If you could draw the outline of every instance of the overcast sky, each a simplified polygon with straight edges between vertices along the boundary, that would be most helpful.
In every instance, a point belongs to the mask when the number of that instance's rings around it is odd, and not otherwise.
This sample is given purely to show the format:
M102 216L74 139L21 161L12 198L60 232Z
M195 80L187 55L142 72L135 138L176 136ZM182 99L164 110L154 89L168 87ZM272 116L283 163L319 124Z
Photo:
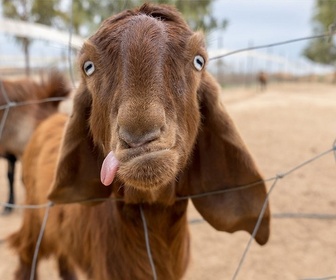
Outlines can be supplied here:
M222 33L223 39L222 44L224 48L233 49L238 49L245 48L250 45L261 45L303 37L312 35L312 21L313 9L315 4L315 0L217 0L214 5L214 12L217 17L229 20L228 28ZM291 44L286 46L272 49L273 52L283 54L291 58L299 57L303 47L307 45L306 41L304 42ZM212 47L220 45L218 42L218 33L214 33L210 38L210 42Z

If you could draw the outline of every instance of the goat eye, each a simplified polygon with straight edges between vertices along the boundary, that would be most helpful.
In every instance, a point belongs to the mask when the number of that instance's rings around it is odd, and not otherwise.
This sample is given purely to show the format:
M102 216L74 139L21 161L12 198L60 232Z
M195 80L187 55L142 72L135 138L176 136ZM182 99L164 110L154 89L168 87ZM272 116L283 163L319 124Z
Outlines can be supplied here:
M204 58L200 55L196 55L194 59L194 67L199 71L201 71L203 69L205 62Z
M92 75L95 70L95 67L93 62L91 61L86 61L84 64L83 69L86 75L88 76Z

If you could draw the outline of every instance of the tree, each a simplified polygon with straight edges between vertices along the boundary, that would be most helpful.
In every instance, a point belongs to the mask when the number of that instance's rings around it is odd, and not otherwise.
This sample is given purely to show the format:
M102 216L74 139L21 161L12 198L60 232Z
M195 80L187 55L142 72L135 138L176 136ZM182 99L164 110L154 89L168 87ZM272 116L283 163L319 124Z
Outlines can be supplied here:
M201 29L206 33L214 29L218 28L225 29L227 25L227 20L219 21L213 16L212 11L212 4L213 0L171 0L172 4L174 4L182 13L185 17L186 20L192 29L196 30L197 29Z
M72 14L72 18L68 16L66 20L69 24L72 20L72 25L76 33L86 36L96 30L103 20L114 14L115 14L125 9L133 8L140 5L146 1L140 0L125 0L121 1L101 0L100 1L94 0L73 0ZM205 33L216 28L225 28L227 24L226 20L221 22L212 16L212 6L213 0L153 0L152 3L162 3L175 5L181 12L185 16L186 20L192 29L202 29Z
M56 19L58 17L62 17L62 13L58 7L60 1L56 0L47 0L49 1L41 0L2 0L3 14L7 17L18 20L25 21L34 22L49 25L55 25ZM29 76L30 72L30 66L29 51L31 43L31 40L25 37L16 37L17 42L22 45L24 53L25 59L26 75Z
M119 0L115 1L107 0L73 0L68 2L73 7L69 7L68 11L64 12L64 25L63 29L69 29L70 25L73 29L74 33L79 34L85 37L91 33L98 28L102 21L110 16L119 12L127 8L131 8L137 5L141 1L137 0L125 0L121 1Z
M336 49L335 40L329 40L325 38L313 39L310 43L305 49L303 53L307 58L313 61L327 65L332 65L336 68ZM336 1L324 0L317 0L315 6L315 12L313 18L313 30L314 34L318 35L323 34L329 32L330 27L336 24L335 19L336 21Z

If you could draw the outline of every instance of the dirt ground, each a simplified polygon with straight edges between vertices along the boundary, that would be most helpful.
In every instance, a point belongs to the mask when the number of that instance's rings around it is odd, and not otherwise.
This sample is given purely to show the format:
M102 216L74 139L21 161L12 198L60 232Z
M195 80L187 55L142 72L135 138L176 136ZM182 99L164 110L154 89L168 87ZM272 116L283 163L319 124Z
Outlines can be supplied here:
M323 157L301 168L279 180L270 198L272 214L271 237L265 247L253 242L236 279L336 279L336 164L334 154L329 153ZM266 92L260 93L255 88L223 89L223 100L227 109L234 120L264 175L267 179L286 172L299 164L331 148L336 138L336 86L317 84L273 84ZM250 237L245 231L232 234L218 232L205 222L190 224L192 240L192 259L185 280L232 279ZM6 246L5 237L20 226L22 211L17 209L11 216L0 216L0 280L11 280L18 260ZM58 278L53 260L41 262L39 267L40 279L54 280ZM5 201L7 196L4 161L1 161L0 187L0 201ZM18 173L16 189L18 200L22 201L24 195ZM189 212L190 220L201 218L191 206Z

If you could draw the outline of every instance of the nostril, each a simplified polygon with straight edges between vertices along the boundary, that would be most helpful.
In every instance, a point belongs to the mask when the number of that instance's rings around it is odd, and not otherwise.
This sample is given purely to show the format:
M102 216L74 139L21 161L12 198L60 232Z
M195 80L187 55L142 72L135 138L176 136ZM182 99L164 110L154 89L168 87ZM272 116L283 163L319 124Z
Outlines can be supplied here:
M161 131L161 129L154 129L148 132L142 133L137 133L133 132L133 133L129 131L123 127L119 127L119 138L123 141L129 146L127 147L133 148L142 146L156 140L160 137Z

